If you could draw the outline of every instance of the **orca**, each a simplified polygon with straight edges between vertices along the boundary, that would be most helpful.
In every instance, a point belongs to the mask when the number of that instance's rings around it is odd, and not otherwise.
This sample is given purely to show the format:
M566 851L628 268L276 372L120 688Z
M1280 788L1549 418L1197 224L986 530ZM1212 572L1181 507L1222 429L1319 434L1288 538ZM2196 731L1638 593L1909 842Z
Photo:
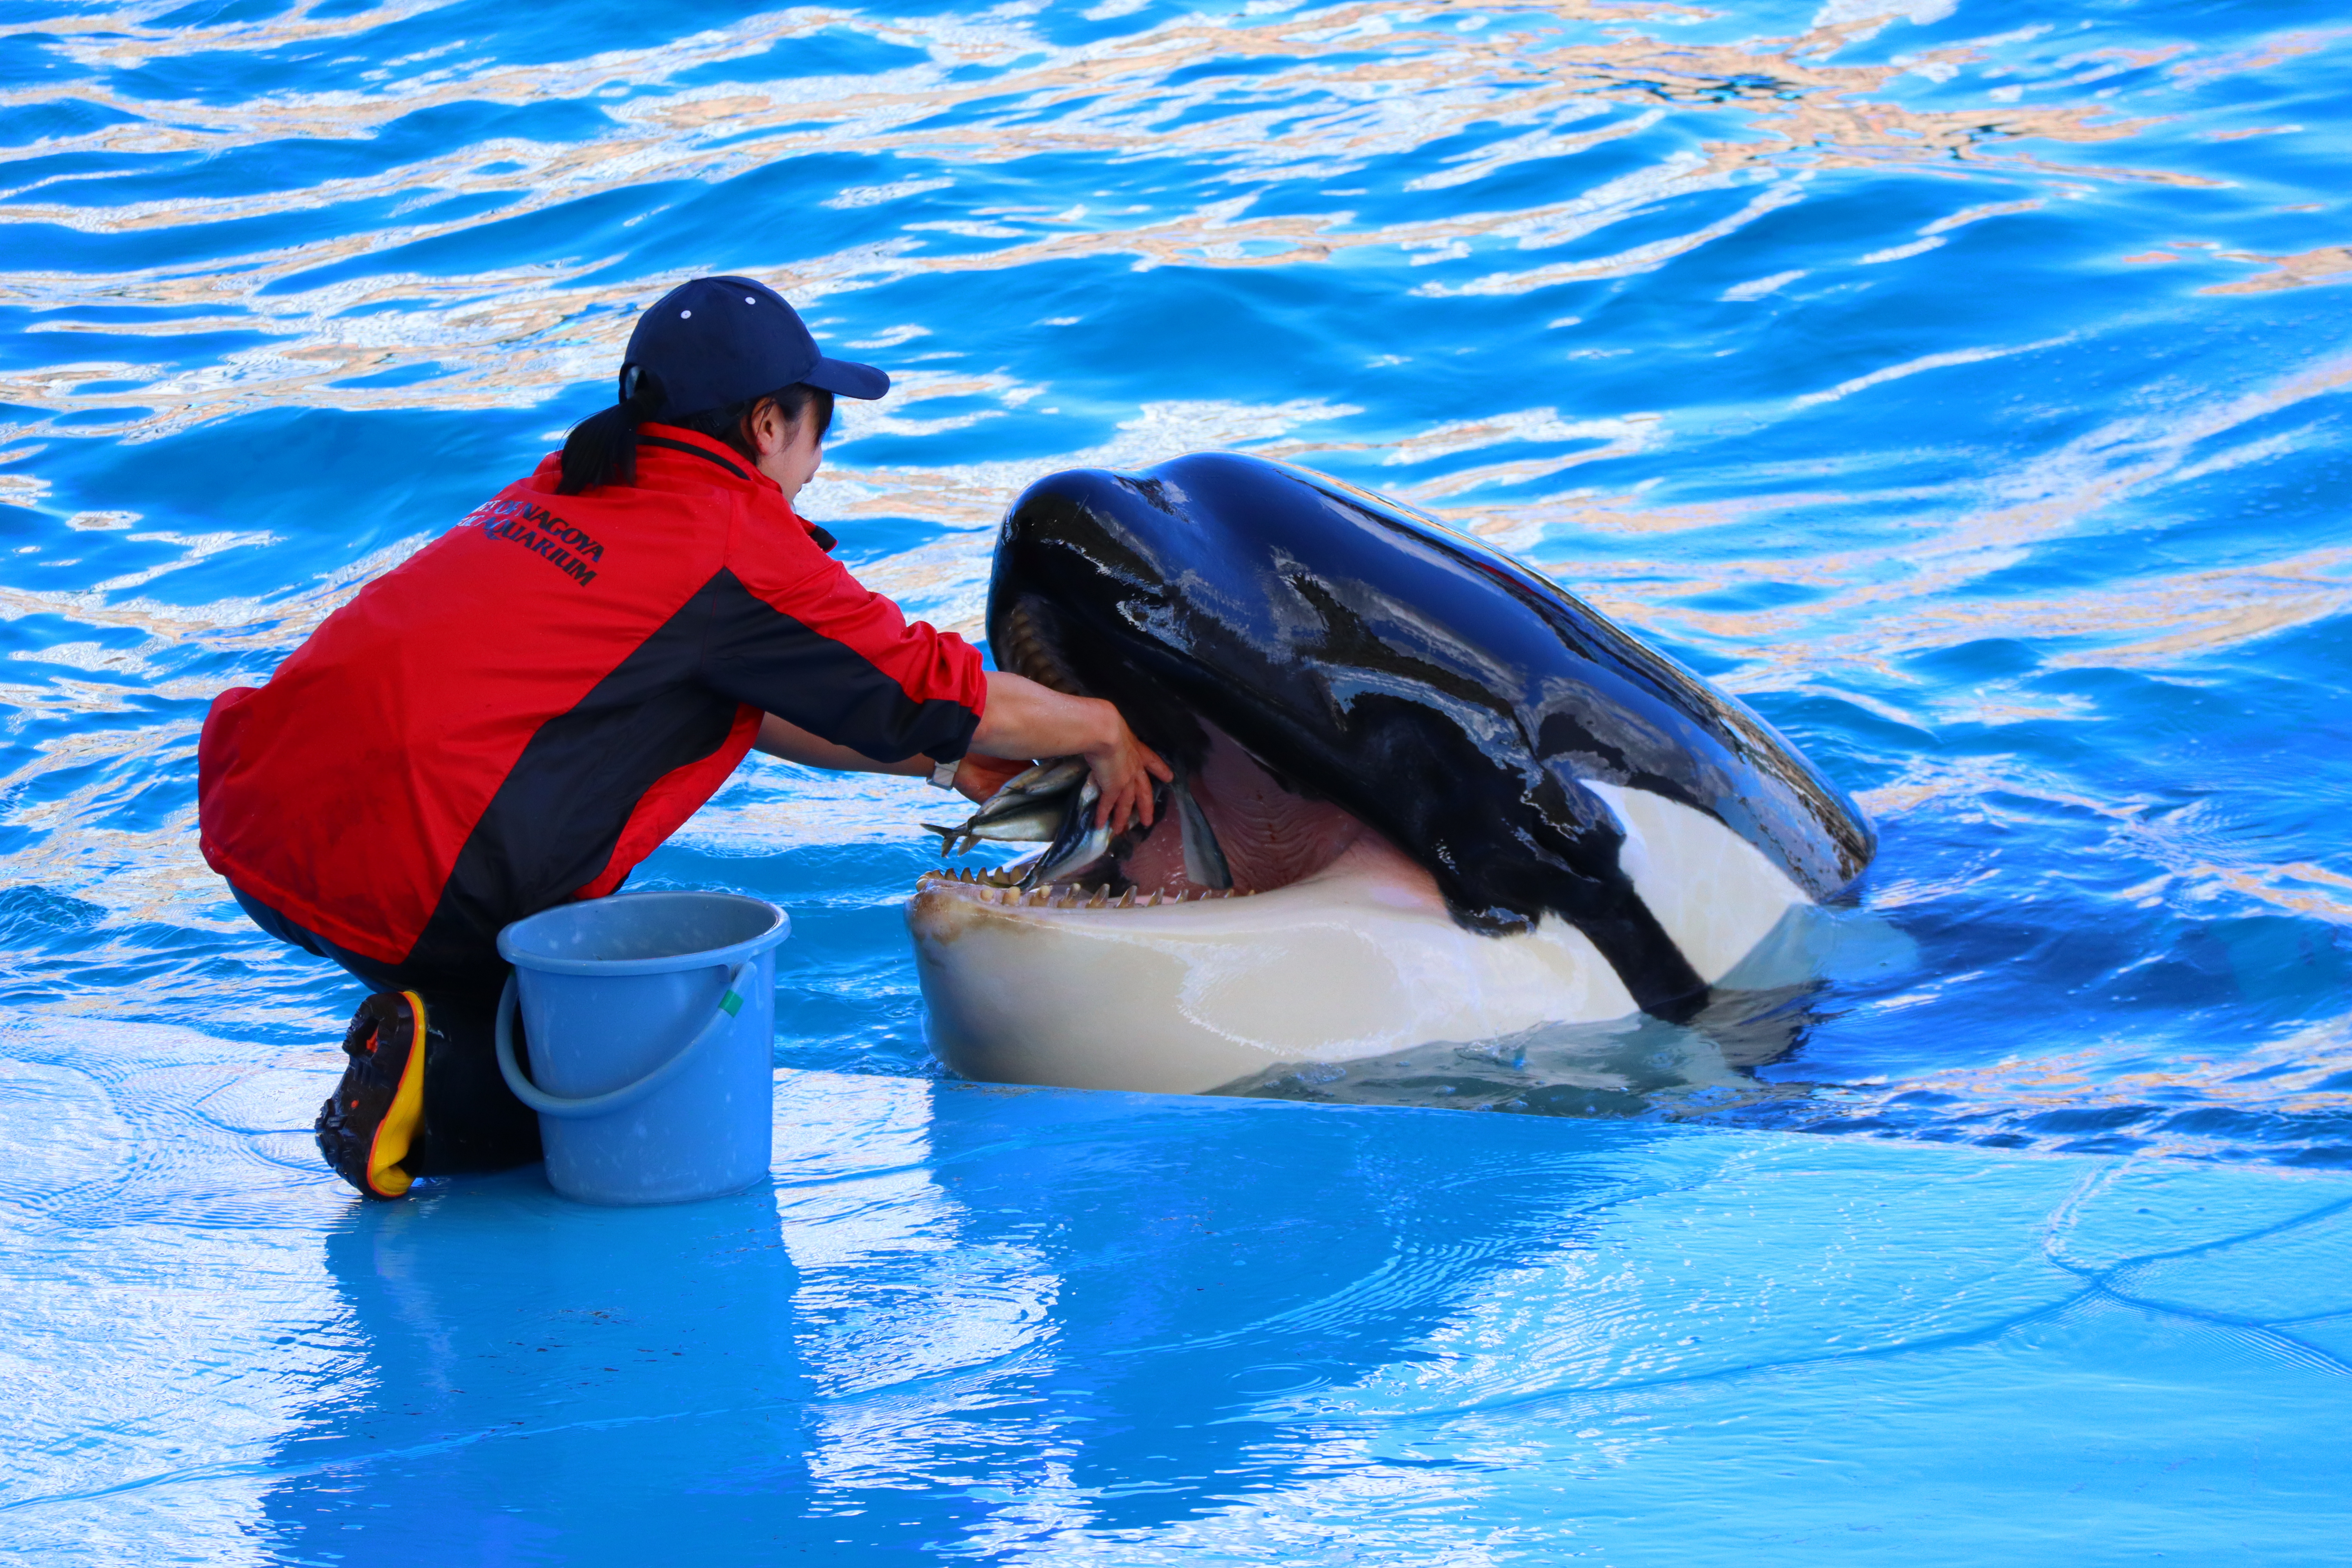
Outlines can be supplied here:
M1248 456L1199 453L1134 473L1074 469L1036 481L1009 509L995 544L986 629L998 665L1064 691L1111 700L1178 775L1149 832L1093 830L1069 768L1045 769L942 838L969 847L995 819L1028 825L1003 836L1053 840L1024 867L926 874L906 908L934 1052L949 1069L984 1081L1202 1093L1290 1065L1351 1061L1644 1014L1673 1023L1693 1017L1719 986L1786 983L1756 966L1788 952L1791 916L1844 899L1875 851L1875 833L1860 808L1758 714L1528 566L1423 514L1337 479ZM1037 798L1039 785L1072 791L1058 816Z

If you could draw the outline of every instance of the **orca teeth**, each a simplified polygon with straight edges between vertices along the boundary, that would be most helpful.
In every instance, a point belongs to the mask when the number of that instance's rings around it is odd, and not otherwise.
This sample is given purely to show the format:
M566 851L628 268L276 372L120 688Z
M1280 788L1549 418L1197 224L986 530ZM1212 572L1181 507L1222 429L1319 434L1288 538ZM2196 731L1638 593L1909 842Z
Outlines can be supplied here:
M1254 891L1236 888L1143 891L1131 885L1113 898L1107 883L1089 889L1075 883L1058 883L1024 889L1014 878L979 868L924 870L917 878L917 893L934 891L948 884L969 889L980 902L1008 908L1101 910L1145 910L1171 905L1255 897Z

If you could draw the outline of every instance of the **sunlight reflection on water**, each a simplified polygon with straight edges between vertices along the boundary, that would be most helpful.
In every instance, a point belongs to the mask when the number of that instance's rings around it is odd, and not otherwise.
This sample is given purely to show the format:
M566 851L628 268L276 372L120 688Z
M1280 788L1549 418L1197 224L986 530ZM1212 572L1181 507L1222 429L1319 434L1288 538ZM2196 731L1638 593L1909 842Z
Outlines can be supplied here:
M819 333L890 368L893 397L851 414L809 502L871 584L949 626L976 626L993 521L1024 482L1049 470L1228 447L1303 462L1397 496L1529 559L1752 701L1873 809L1886 844L1864 900L1918 956L1834 981L1789 1029L1789 1054L1732 1073L1622 1071L1617 1112L1946 1140L2328 1163L2352 1158L2352 897L2343 643L2352 566L2329 496L2342 494L2344 222L2339 35L2315 7L2093 12L1934 0L1738 6L1009 5L958 16L811 7L742 13L307 1L272 9L51 5L0 26L0 222L7 237L0 578L0 937L12 1009L169 1022L316 1052L352 1000L245 925L194 849L193 738L212 694L261 676L329 610L510 477L601 398L634 313L677 278L715 268L759 273L807 307ZM751 767L639 879L726 882L795 907L780 1061L850 1071L930 1074L895 904L925 858L904 790ZM1415 1098L1379 1070L1365 1098L1460 1102L1460 1080Z

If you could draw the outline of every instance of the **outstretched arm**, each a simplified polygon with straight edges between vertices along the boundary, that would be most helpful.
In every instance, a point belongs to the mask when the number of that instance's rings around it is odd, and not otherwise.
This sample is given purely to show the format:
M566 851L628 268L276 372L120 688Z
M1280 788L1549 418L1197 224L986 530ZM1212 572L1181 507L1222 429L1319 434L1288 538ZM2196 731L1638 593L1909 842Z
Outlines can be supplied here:
M1148 826L1152 820L1152 778L1170 779L1168 764L1136 739L1114 706L1103 700L1067 696L1009 672L991 671L983 715L956 776L956 787L972 800L983 799L1034 758L1077 755L1087 760L1101 794L1097 820L1125 823L1131 813ZM836 771L876 773L919 777L931 772L930 760L920 755L887 763L821 738L772 714L767 714L755 743L759 750L791 762Z
M927 776L933 768L929 758L920 755L888 763L826 740L774 714L765 714L754 745L758 751L803 765L834 771L872 773L914 777ZM1001 759L970 752L961 761L954 783L958 791L974 802L983 801L1009 778L1029 765L1028 761Z

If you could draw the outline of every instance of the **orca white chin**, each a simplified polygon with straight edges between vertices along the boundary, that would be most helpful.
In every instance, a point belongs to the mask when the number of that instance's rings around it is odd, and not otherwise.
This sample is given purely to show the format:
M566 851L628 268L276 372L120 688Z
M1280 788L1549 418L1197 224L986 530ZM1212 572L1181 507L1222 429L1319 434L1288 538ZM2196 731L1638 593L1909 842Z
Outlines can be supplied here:
M1426 874L1387 846L1360 840L1320 872L1272 892L1201 895L1154 903L1147 893L1125 907L1101 891L1002 889L939 874L926 877L907 910L936 1055L953 1072L982 1080L1156 1092L1202 1093L1282 1064L1339 1061L1385 1055L1433 1040L1494 1038L1546 1022L1612 1019L1634 1011L1629 994L1580 931L1549 919L1532 934L1496 939L1466 931L1453 921Z
M1454 921L1430 874L1361 825L1277 791L1220 735L1204 778L1228 787L1202 804L1229 846L1249 841L1230 799L1236 774L1255 775L1259 825L1288 802L1319 844L1346 840L1336 855L1293 882L1247 892L1270 858L1301 858L1265 838L1234 858L1234 891L1191 889L1154 835L1122 865L1129 872L1158 868L1166 889L1069 884L1023 890L972 874L928 873L907 908L934 1053L953 1072L978 1080L1152 1092L1203 1093L1280 1067L1358 1061L1439 1043L1493 1041L1545 1026L1625 1019L1638 1011L1628 989L1582 931L1551 915L1521 934L1481 935ZM1595 785L1626 828L1628 873L1707 983L1724 981L1808 898L1755 849L1709 816L1645 791ZM1777 980L1741 973L1746 985Z

